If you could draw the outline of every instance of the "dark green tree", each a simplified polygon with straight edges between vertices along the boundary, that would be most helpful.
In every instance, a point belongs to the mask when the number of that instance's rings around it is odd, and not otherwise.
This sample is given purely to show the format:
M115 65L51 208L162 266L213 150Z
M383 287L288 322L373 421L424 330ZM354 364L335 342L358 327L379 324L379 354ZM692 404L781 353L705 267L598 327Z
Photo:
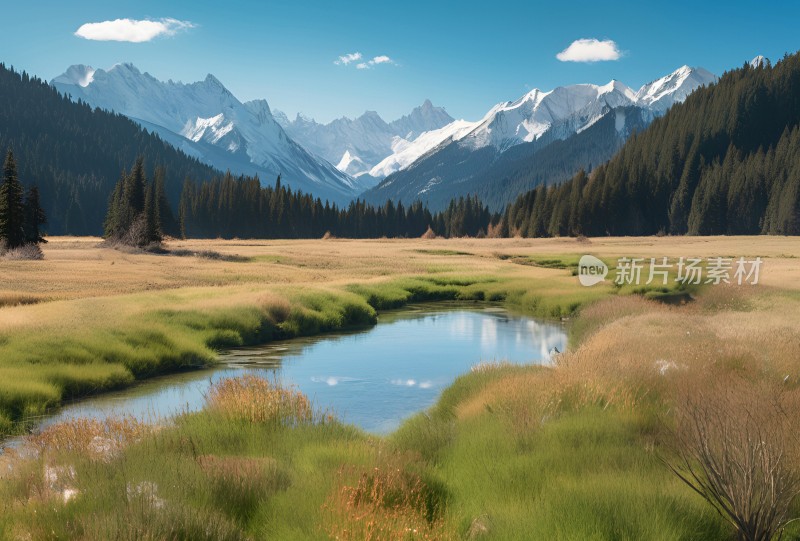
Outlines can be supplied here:
M0 191L0 242L5 243L6 248L15 248L25 244L24 218L23 193L23 188L18 178L16 164L12 150L8 149L4 165L4 176Z
M24 226L25 242L31 244L38 244L48 242L42 237L41 226L47 223L45 212L41 206L39 189L36 185L32 185L27 193L24 208Z

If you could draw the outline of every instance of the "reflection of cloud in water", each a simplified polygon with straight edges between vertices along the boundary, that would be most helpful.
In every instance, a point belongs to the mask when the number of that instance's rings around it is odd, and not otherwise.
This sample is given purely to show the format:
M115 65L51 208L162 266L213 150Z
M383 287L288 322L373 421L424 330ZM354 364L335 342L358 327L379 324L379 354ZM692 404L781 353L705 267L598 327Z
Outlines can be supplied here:
M414 379L395 379L390 381L391 385L410 387L417 387L421 389L428 389L433 387L433 382L429 380L418 382Z
M484 347L494 347L497 343L498 331L497 326L497 322L496 318L486 317L482 319L481 330L481 345Z
M566 347L566 336L563 330L557 327L550 325L545 325L533 320L526 321L526 326L529 332L529 339L535 344L539 346L539 355L542 360L549 362L551 358L550 352L557 346L560 351L564 351Z
M315 383L324 383L330 386L335 386L340 383L344 383L358 381L356 378L348 377L326 376L321 377L312 377L311 381Z
M474 321L470 314L464 313L458 313L452 320L450 326L451 336L457 337L474 335Z

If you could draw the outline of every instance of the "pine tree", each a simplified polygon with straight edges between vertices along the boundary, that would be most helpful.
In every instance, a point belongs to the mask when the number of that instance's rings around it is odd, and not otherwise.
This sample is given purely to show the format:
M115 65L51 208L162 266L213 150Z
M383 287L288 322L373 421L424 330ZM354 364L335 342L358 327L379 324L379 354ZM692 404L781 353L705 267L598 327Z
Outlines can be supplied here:
M167 197L165 188L166 170L163 166L158 166L155 171L154 178L155 200L154 198L156 215L158 219L160 231L161 233L176 236L180 234L179 229Z
M9 148L4 165L4 177L3 182L0 186L0 242L4 242L6 247L10 249L25 245L23 189L17 176L17 169L13 153Z
M126 202L129 206L134 218L144 211L145 207L145 194L147 181L144 169L143 157L140 156L137 160L131 173L128 177L125 187L124 197Z
M117 238L121 237L125 229L125 224L123 223L125 210L123 197L126 180L126 175L124 170L109 199L108 209L104 223L104 236L107 238Z
M156 206L155 185L150 185L146 188L144 212L143 213L146 225L145 232L145 240L146 244L161 242L162 238L158 215Z
M34 185L28 190L24 207L24 214L25 218L24 223L25 243L38 244L48 242L41 236L41 226L47 222L45 213L41 206L38 186Z

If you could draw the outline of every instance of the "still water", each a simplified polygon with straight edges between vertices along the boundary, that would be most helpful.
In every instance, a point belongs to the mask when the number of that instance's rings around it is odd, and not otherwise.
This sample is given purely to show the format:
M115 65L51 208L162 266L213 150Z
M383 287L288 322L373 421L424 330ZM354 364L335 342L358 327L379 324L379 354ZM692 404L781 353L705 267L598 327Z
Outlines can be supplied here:
M181 412L202 409L208 387L215 381L251 372L294 386L309 396L318 408L335 412L340 419L374 433L387 433L396 428L403 419L434 404L443 389L476 364L486 361L507 361L515 363L549 363L552 348L564 351L566 342L565 330L560 324L516 316L496 307L426 306L380 315L378 325L363 331L278 342L259 347L233 350L220 354L220 364L208 369L151 379L133 388L69 404L43 422L43 426L72 417L102 417L124 414L152 421Z

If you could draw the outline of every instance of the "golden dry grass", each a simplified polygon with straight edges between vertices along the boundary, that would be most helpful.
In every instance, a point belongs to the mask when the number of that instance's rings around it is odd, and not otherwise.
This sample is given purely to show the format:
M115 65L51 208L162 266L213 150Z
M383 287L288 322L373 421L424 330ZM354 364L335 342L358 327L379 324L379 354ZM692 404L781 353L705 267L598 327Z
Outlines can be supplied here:
M144 423L132 417L113 417L102 420L87 418L78 418L65 421L50 426L38 433L27 438L30 445L39 451L40 455L56 454L61 453L78 455L94 460L108 461L118 452L129 445L138 441L155 430L154 426Z
M245 421L251 423L274 423L289 425L303 424L313 422L314 412L310 401L304 394L294 389L286 389L254 375L246 375L241 377L225 379L214 384L208 391L208 410L232 420Z

